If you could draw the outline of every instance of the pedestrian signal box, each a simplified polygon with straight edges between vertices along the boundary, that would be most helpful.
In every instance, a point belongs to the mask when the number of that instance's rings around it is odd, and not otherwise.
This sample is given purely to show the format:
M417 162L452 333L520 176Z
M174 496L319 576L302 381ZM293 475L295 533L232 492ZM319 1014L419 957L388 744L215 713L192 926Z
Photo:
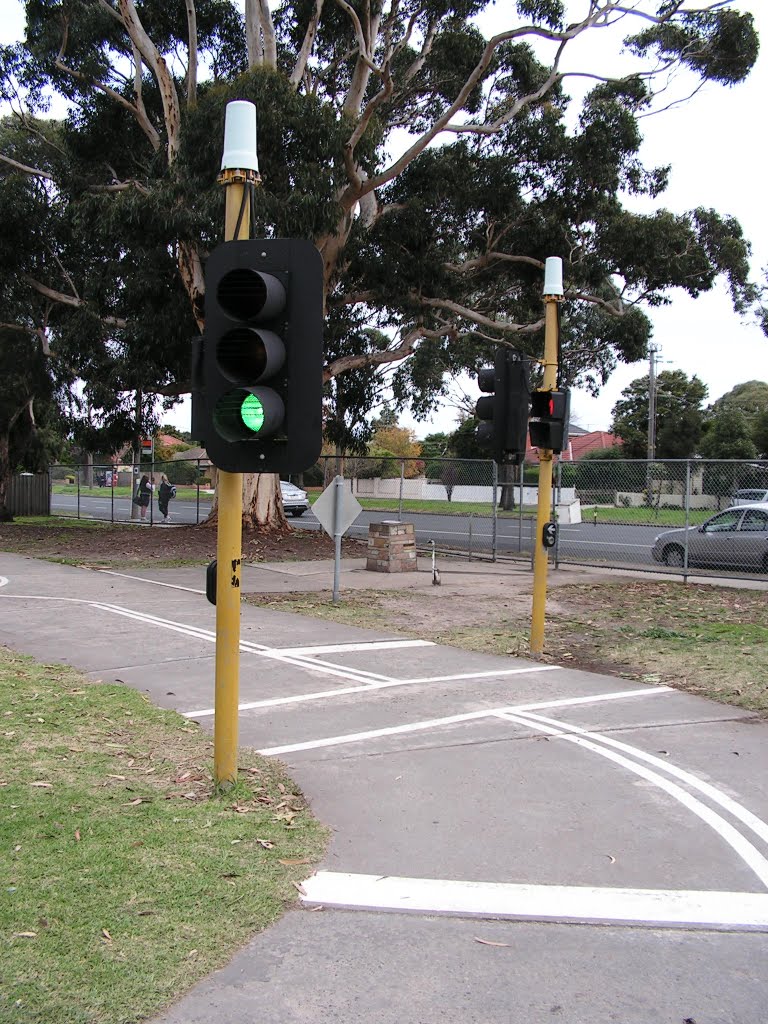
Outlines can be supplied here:
M570 407L570 391L552 390L550 391L534 391L531 396L531 418L529 426L530 439L532 446L541 449L549 449L559 455L568 444L568 438Z

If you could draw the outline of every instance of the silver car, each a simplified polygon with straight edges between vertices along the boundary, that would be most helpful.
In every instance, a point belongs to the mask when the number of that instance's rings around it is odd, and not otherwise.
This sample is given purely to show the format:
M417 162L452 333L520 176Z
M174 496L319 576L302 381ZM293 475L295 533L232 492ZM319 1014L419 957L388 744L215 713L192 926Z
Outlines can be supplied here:
M285 512L290 514L295 517L300 517L309 509L310 505L306 492L291 483L281 480L280 485L282 501Z
M686 542L688 551L688 565L736 568L754 572L768 573L768 502L731 507L713 516L700 526L666 531L656 536L652 551L653 559L672 567L683 567Z

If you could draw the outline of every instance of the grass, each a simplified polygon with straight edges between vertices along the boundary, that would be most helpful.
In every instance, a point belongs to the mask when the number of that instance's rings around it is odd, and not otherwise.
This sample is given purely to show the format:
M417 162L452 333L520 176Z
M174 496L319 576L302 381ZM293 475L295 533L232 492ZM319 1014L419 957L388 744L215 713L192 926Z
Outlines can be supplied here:
M768 715L768 675L765 670L768 647L768 605L765 592L704 585L624 579L616 583L559 585L550 589L546 623L546 661L629 678L662 683L739 707ZM246 600L349 625L392 631L469 650L502 655L529 657L530 597L500 598L498 593L455 595L447 603L442 588L429 591L350 591L336 607L326 595L247 595Z
M492 503L488 502L451 502L440 500L404 499L402 503L403 512L429 513L458 516L474 515L491 517L493 513ZM382 511L399 511L401 506L399 499L367 498L357 496L357 499L364 509ZM505 511L499 508L498 513L499 517L517 517L520 513L519 509ZM535 516L537 510L533 507L523 507L523 516Z
M681 509L671 509L638 507L634 508L595 506L596 507L582 509L582 519L586 522L645 525L652 526L684 527L686 523L685 511ZM691 509L688 520L689 525L699 525L711 517L716 510Z
M47 527L52 526L76 529L83 528L90 528L105 529L113 525L109 522L83 518L79 519L74 519L57 516L15 516L12 522L4 523L3 527L12 527L18 525L41 526Z
M115 498L130 498L136 489L129 486L103 487L96 486L92 487L80 486L68 484L57 483L52 485L51 490L54 494L74 495L78 494L82 497L99 497L109 499L113 494ZM176 485L178 491L175 500L195 501L197 496L197 490L194 486ZM210 500L213 495L205 493L205 488L201 488L200 500Z
M326 832L309 814L301 796L276 764L241 752L240 782L227 795L215 796L208 768L209 743L197 727L174 713L153 708L140 694L124 686L92 684L67 667L41 665L0 648L0 683L6 700L0 740L0 787L4 809L0 822L0 841L5 852L0 909L0 941L3 945L0 1020L5 1024L132 1024L156 1013L208 972L227 961L238 946L278 917L295 896L294 883L311 873L310 863L321 856Z

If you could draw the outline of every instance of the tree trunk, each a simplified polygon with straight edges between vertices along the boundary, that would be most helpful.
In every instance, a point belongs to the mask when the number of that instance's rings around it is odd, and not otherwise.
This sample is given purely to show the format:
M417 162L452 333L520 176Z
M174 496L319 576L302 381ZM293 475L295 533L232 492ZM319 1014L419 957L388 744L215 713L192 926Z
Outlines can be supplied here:
M281 532L289 528L283 508L279 485L279 474L243 474L242 522L244 530L255 530ZM206 526L218 525L218 471L212 470L212 482L215 490L211 511L205 522Z
M514 475L514 466L508 462L499 466L499 482L501 486L501 491L499 503L499 507L505 511L511 511L515 509L515 505L514 492L515 488Z
M89 451L86 455L86 474L84 484L86 487L91 488L94 486L93 461L93 453Z

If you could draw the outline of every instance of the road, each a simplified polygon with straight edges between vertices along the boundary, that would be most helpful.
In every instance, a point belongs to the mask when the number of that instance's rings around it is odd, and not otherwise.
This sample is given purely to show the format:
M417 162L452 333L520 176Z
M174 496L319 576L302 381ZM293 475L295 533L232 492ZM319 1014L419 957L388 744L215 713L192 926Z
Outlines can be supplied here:
M650 552L654 539L662 528L652 526L624 525L582 523L560 527L559 556L563 561L576 561L590 564L655 565ZM456 549L473 554L490 554L493 549L493 520L489 517L404 512L404 520L415 525L418 546L423 546L434 540L439 547ZM497 521L496 548L498 554L517 554L530 555L533 520L501 517ZM172 520L177 523L194 523L205 518L210 508L210 497L201 495L200 502L176 500L171 503ZM108 491L103 498L81 496L79 500L80 516L110 520L113 514L110 496ZM364 511L349 531L352 537L367 538L369 524L398 517L394 512ZM78 515L78 498L73 495L53 494L52 499L52 514ZM114 521L122 522L130 519L130 499L114 498ZM292 519L292 525L317 530L319 524L310 510L303 517ZM159 521L157 509L153 507L153 522Z

